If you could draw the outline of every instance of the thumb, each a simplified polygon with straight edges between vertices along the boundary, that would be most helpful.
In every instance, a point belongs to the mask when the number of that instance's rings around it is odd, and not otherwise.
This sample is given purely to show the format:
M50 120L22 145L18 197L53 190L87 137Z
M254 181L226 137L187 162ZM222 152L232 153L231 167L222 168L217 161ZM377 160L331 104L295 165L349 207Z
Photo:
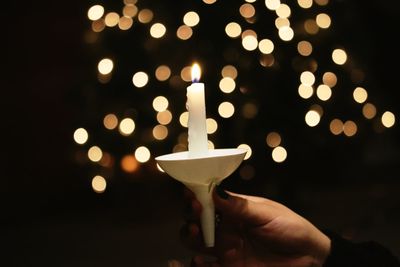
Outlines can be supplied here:
M213 196L214 204L216 208L223 216L227 216L235 220L251 225L259 225L266 224L271 221L275 218L276 211L273 206L268 205L268 202L260 201L258 200L262 198L253 197L229 192L224 190L217 186L213 192Z

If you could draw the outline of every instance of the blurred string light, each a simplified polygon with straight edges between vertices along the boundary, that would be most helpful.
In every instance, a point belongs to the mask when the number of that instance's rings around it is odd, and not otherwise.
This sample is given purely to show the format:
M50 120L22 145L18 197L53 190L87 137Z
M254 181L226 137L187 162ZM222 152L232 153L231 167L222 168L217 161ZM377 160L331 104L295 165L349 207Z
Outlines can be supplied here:
M324 115L324 107L337 98L336 91L344 91L339 76L347 72L355 84L350 88L355 105L359 105L363 117L367 120L378 120L384 127L389 128L395 126L395 115L390 111L380 111L370 98L367 89L362 84L365 74L361 71L348 66L352 60L345 48L337 45L324 55L320 52L317 59L314 53L319 43L314 43L316 35L328 31L335 23L325 7L330 4L330 0L298 0L285 3L280 0L264 0L262 6L256 4L256 0L246 0L238 5L237 13L240 17L226 19L223 25L216 24L229 42L238 43L242 49L239 54L257 57L260 68L271 69L280 65L278 54L282 45L292 47L298 55L293 60L293 66L299 77L297 86L294 90L308 107L304 112L304 122L307 127L317 127L323 119L329 124L329 133L336 136L343 134L348 137L356 136L360 125L359 118L349 118L346 114L339 116L330 112ZM146 92L150 97L145 104L153 112L154 120L147 126L141 125L140 114L148 111L134 109L133 116L128 109L126 114L111 110L102 115L105 131L119 134L124 139L134 138L145 145L137 147L133 153L127 151L126 155L119 156L90 143L88 128L77 128L72 137L77 144L88 146L87 158L93 163L109 168L118 166L127 173L134 173L144 164L155 164L151 161L153 144L174 138L172 132L179 137L171 151L175 152L187 150L187 129L188 111L178 111L170 89L181 88L186 83L191 82L190 65L177 65L173 56L169 62L153 62L154 66L135 64L138 69L131 72L131 89ZM207 18L200 10L189 9L180 14L174 24L154 9L145 7L145 2L140 0L122 0L120 9L109 10L105 5L95 4L88 9L87 15L92 33L86 40L90 43L102 40L92 36L99 36L107 31L121 31L134 35L138 32L148 33L143 45L147 50L168 43L167 47L173 47L174 42L186 42L195 36L206 39L210 36L197 36L197 30ZM242 103L237 103L237 96L246 94L258 88L248 88L242 84L240 77L242 69L238 61L224 59L217 86L222 94L217 103L217 115L213 118L207 118L207 132L210 138L222 128L220 123L240 116L248 121L259 116L260 103L242 98ZM269 149L273 162L282 163L286 161L288 153L282 141L284 137L277 131L265 132L265 149ZM98 81L103 84L109 83L113 78L116 64L120 64L119 58L99 55L97 66ZM257 26L260 17L265 14L271 17L277 33L263 32ZM247 180L255 177L255 168L248 161L240 171L240 176ZM103 192L106 187L106 178L97 175L92 181L92 187L95 192ZM218 8L217 0L203 0L202 4L209 8ZM164 87L163 93L155 92L152 88L157 82ZM330 59L331 66L319 67L319 61ZM252 148L248 145L242 144L248 151L245 160L249 159L252 154ZM183 129L182 133L176 133L175 120ZM305 15L301 18L291 15L300 10ZM136 27L140 27L145 31L132 31ZM213 148L215 143L209 140L209 147ZM112 163L120 157L119 165ZM91 142L95 141L95 135L91 134ZM129 56L140 51L129 51Z

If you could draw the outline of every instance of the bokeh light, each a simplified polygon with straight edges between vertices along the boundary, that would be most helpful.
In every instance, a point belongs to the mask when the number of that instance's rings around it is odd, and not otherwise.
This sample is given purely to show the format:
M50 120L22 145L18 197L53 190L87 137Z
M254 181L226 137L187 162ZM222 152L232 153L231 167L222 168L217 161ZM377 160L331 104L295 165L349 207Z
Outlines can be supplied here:
M341 65L345 64L347 60L347 56L346 52L342 49L334 49L332 53L332 59L336 64Z
M147 84L149 79L148 75L144 72L143 71L139 71L133 75L132 81L135 86L139 88L143 87Z
M395 123L395 116L392 112L388 111L385 111L382 116L381 119L382 124L387 128L388 128L392 127Z
M366 103L363 107L362 112L365 118L370 119L374 118L377 112L375 105L374 105L371 103Z
M281 143L281 137L279 133L275 132L269 132L266 138L266 142L269 147L274 148L280 145Z
M226 102L222 102L218 107L218 112L220 116L224 118L228 118L232 117L235 111L234 105L230 102L224 101Z
M133 119L129 118L126 118L122 119L119 125L119 131L123 136L127 136L131 135L134 131L135 127L135 123Z
M368 95L366 90L365 89L361 87L357 87L353 92L353 96L354 100L358 103L364 103L367 99Z
M74 141L78 144L85 144L87 142L88 138L88 132L83 128L79 128L75 130L73 135Z
M120 163L121 167L122 170L128 173L132 173L136 171L139 167L139 164L135 157L131 154L127 155L126 155L122 158Z
M108 58L103 58L105 59L100 60L98 64L98 70L101 74L106 75L110 73L113 69L114 65L112 60Z
M95 21L101 18L104 14L104 7L100 5L95 5L91 7L90 7L87 13L88 18L93 21Z
M141 146L137 148L134 153L136 160L141 163L145 163L146 162L150 159L151 155L150 151L147 147L143 146Z
M89 148L88 153L88 157L91 161L95 162L99 162L101 160L103 153L100 147L96 146L93 146Z
M115 129L118 125L118 119L116 115L111 113L105 116L103 120L103 124L106 129L111 130Z
M320 121L321 116L320 115L317 111L313 110L310 110L306 113L305 118L305 122L306 122L308 126L313 127L317 125Z
M164 36L166 32L166 28L163 24L159 23L156 23L152 25L150 29L150 35L154 38L160 38Z
M159 66L158 66L155 72L156 79L160 81L165 81L170 77L171 73L171 72L170 68L166 65L161 65Z
M91 185L94 192L98 193L102 193L106 190L107 184L107 183L104 177L99 175L96 175L96 176L92 178Z
M196 12L192 11L189 11L191 12L188 12L184 15L183 20L184 24L190 27L194 27L195 26L200 22L200 18L198 14Z
M250 158L252 154L252 150L250 146L247 144L240 144L238 147L238 148L243 149L245 149L247 151L245 155L244 160L246 160Z
M272 158L275 162L280 163L284 162L286 160L287 156L287 152L285 148L281 146L276 146L272 151Z

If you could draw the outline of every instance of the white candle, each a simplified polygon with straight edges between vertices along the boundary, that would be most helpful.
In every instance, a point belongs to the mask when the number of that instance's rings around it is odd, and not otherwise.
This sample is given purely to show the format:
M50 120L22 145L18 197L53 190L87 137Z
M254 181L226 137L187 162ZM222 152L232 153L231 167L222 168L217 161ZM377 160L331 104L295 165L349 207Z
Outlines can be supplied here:
M190 157L199 157L207 155L208 151L208 143L206 125L205 97L204 88L204 83L199 83L201 72L199 65L195 63L192 67L192 84L187 87L187 100L186 107L188 111L189 115L188 124L188 148Z

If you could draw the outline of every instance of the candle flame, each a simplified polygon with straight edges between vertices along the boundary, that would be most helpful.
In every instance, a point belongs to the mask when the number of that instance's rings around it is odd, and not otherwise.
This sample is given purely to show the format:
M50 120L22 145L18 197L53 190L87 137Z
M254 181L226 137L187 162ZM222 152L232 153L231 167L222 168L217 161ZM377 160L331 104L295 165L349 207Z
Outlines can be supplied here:
M194 63L191 69L191 74L192 82L199 82L201 74L201 70L199 65L196 63Z

